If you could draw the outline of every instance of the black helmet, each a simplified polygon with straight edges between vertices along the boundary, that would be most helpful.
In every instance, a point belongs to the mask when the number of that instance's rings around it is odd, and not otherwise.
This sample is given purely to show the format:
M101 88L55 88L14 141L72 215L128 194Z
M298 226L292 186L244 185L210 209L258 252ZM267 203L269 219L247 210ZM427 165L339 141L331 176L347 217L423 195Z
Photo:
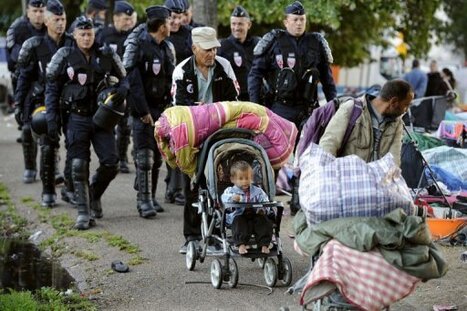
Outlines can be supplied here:
M46 110L45 106L40 106L34 110L32 116L31 124L31 128L32 134L36 137L34 138L38 138L42 135L46 135L48 131L47 126L46 114Z
M93 117L93 122L98 126L109 131L113 129L124 115L126 106L125 100L116 94L116 87L112 86L105 89L100 92L97 98L98 108L96 112Z

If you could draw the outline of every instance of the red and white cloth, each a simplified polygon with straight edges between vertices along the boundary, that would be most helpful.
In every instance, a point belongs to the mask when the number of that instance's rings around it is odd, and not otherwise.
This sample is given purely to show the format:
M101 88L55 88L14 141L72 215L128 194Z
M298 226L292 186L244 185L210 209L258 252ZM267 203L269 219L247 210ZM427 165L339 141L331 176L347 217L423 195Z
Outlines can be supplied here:
M380 310L407 296L415 290L416 286L420 279L410 275L405 272L398 269L387 262L382 256L379 251L375 250L368 252L361 252L347 247L335 240L331 240L324 248L322 253L312 270L300 298L300 304L309 303L323 296L322 291L320 297L315 295L320 291L319 286L325 283L330 282L335 284L342 295L352 304L364 310Z

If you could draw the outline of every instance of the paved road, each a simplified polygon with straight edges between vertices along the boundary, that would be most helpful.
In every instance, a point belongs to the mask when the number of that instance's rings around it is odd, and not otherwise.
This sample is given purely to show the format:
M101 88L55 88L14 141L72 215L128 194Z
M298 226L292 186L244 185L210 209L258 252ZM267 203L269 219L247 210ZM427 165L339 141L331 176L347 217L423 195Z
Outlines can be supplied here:
M81 289L88 293L92 293L103 310L278 310L282 306L287 306L292 310L299 310L297 295L291 296L284 293L287 288L281 287L275 288L272 294L268 295L268 289L240 284L237 289L229 289L225 285L218 291L209 284L186 284L187 281L209 282L209 276L211 260L209 257L202 265L198 262L194 272L189 272L185 267L185 257L177 253L183 241L182 230L182 207L169 204L164 205L166 212L159 214L156 219L148 220L139 217L135 208L136 192L132 189L134 170L129 174L119 174L109 187L103 198L104 218L91 230L98 231L104 230L120 235L141 248L143 257L149 259L142 264L131 267L131 272L124 274L109 273L111 261L115 259L129 260L130 256L109 246L102 242L92 244L80 239L66 238L71 250L86 249L99 255L100 259L91 263L78 259L68 252L61 259L63 263L77 280ZM0 175L0 180L8 185L14 201L19 202L22 197L30 196L39 202L41 190L40 181L28 186L21 183L23 167L21 146L14 141L19 134L11 117L5 117L0 122ZM263 273L256 263L242 258L237 260L240 273L240 283L265 285ZM294 269L294 281L306 271L307 260L297 255L292 249L292 240L283 233L284 252L291 261ZM68 213L74 220L76 211L61 201L59 205L53 209L53 213ZM162 201L165 185L160 181L159 186L158 198ZM290 219L285 215L283 230L285 232ZM97 161L94 157L91 166L95 169ZM162 180L165 174L161 172Z

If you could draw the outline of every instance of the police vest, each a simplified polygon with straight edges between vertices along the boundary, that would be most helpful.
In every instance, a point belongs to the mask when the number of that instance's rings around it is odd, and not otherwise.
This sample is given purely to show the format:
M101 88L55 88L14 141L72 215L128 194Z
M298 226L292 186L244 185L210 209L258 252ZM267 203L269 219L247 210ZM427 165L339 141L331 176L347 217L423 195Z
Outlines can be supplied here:
M165 42L161 44L161 48L155 48L156 46L152 40L145 40L141 42L140 48L143 54L139 69L141 73L146 97L149 99L158 100L166 100L167 94L169 94L171 85L171 72L173 72L173 65L174 60L172 54L172 52L169 47Z
M102 29L99 34L100 41L102 41L98 43L102 44L106 43L107 44L122 58L123 57L124 49L124 43L129 33L127 32L119 32L113 27L108 27L103 29Z

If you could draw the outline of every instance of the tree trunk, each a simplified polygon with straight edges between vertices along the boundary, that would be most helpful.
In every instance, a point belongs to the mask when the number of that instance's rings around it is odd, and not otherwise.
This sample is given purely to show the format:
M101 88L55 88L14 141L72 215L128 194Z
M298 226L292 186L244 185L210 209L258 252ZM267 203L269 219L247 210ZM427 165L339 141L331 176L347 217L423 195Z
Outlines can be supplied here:
M217 29L218 22L217 21L217 0L193 0L193 16L195 21Z

